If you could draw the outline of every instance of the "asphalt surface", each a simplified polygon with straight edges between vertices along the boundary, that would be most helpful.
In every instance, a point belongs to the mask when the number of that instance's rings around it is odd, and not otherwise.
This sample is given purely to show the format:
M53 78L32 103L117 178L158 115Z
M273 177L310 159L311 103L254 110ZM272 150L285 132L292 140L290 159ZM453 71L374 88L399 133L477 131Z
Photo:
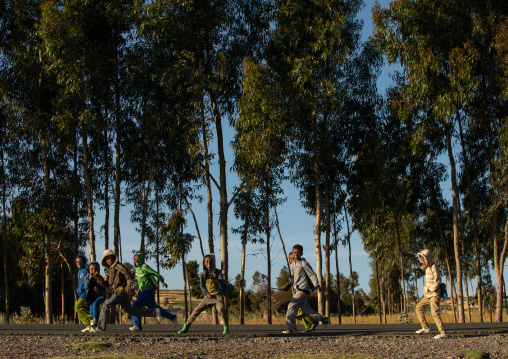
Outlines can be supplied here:
M421 328L419 324L367 324L347 325L331 324L325 328L320 324L315 332L309 333L283 334L282 331L286 329L286 325L230 325L230 335L248 337L280 337L300 335L329 336L353 335L360 336L405 336L416 335L415 331ZM187 334L178 334L177 332L181 327L180 323L175 329L171 324L162 324L145 325L143 331L133 332L129 330L130 325L108 325L107 332L102 334L116 336L176 336L199 337L209 337L222 336L222 325L202 325L196 324L192 326ZM16 334L33 336L52 335L82 335L81 330L85 326L73 324L55 324L51 325L41 324L0 324L0 334ZM446 333L461 336L477 336L495 334L508 334L508 323L473 323L457 324L445 323ZM430 327L432 331L437 332L436 326L431 323ZM303 331L303 326L299 325L298 329Z

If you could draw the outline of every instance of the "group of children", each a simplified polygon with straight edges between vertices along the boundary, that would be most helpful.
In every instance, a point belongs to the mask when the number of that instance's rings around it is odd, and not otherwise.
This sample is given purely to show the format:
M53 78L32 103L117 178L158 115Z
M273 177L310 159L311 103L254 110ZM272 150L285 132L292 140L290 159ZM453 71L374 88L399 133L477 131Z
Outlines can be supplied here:
M155 302L155 281L152 281L151 276L156 277L165 287L164 278L144 263L144 257L140 252L133 256L140 290L136 301L131 305L129 293L134 280L131 274L118 259L117 255L111 250L105 249L101 262L105 270L105 277L100 276L100 266L98 262L91 262L87 267L87 259L81 255L76 258L76 265L78 269L78 285L77 289L78 299L75 306L76 311L82 323L87 326L81 332L105 332L110 309L117 305L121 306L125 311L133 317L134 326L130 330L142 330L140 317L156 317L159 322L162 316L172 320L175 327L177 323L176 316L157 306ZM107 300L107 288L114 292Z
M133 319L132 331L142 330L141 317L156 317L159 322L162 316L172 321L174 328L177 324L177 316L158 306L155 301L156 279L165 287L164 278L148 266L142 253L135 253L134 262L139 289L136 301L131 305L129 293L133 278L114 252L106 248L101 261L106 273L104 279L100 274L100 266L98 262L91 262L87 267L87 259L81 255L76 258L76 265L78 269L78 298L75 308L81 321L86 325L82 332L105 332L109 310L119 304ZM301 319L305 327L304 332L313 332L320 322L324 325L329 324L329 318L321 315L310 307L307 298L312 290L322 291L317 276L303 256L303 246L296 244L288 257L291 277L289 282L281 289L287 292L291 287L293 296L288 306L286 317L287 330L282 332L286 334L297 332L296 319ZM199 283L203 298L178 333L187 333L191 325L202 311L210 307L216 307L219 320L223 327L223 334L230 334L225 310L226 286L222 273L215 265L215 258L213 254L206 254L203 259L203 271L199 273ZM432 260L432 253L428 250L424 250L417 255L426 274L426 283L424 287L424 298L417 304L416 311L422 327L416 334L429 333L430 330L425 318L425 308L429 305L440 334L433 337L437 339L444 339L448 337L441 320L439 306L441 295L441 282L439 270ZM107 300L106 288L110 288L113 292L112 296Z

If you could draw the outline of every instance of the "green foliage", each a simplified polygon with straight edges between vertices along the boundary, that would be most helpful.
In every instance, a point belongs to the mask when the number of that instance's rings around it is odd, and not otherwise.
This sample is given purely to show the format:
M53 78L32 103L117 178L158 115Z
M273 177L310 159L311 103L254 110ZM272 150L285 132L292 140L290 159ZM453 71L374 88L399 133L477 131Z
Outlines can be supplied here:
M186 221L183 214L180 210L175 210L172 216L168 217L167 223L161 224L160 232L160 236L164 241L164 248L165 258L163 265L167 268L174 268L180 260L183 260L186 254L190 251L194 237L187 233L182 233L182 231L185 226Z
M20 310L20 315L18 321L22 324L32 324L36 322L33 314L30 307L28 307L22 306Z
M282 267L280 272L278 276L276 278L276 284L277 288L281 288L285 286L291 279L287 266L283 266L285 267Z
M186 263L186 264L188 276L188 280L190 288L190 292L192 297L199 297L203 294L199 286L199 283L198 274L200 270L199 266L197 261L190 261Z

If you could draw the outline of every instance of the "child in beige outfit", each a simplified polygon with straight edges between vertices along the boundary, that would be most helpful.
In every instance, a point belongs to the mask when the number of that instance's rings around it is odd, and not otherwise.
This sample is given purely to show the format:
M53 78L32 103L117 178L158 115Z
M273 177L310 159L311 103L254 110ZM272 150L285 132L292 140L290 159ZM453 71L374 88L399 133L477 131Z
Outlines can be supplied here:
M439 335L434 336L434 339L445 339L448 337L445 330L441 319L439 303L441 296L441 292L440 287L441 283L441 279L439 270L433 262L433 258L431 252L426 249L417 254L419 259L422 264L422 269L425 270L425 277L426 283L424 287L424 297L418 304L416 307L416 312L423 329L416 331L417 334L428 333L431 331L430 330L425 317L425 309L429 304L431 307L431 312L434 320L440 333Z

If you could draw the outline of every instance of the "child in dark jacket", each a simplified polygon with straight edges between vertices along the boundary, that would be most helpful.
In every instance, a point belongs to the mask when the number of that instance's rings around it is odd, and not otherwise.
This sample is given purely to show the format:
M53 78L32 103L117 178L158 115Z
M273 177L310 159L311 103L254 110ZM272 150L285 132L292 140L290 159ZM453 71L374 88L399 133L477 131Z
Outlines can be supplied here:
M199 274L199 284L204 296L202 300L194 310L188 320L184 324L182 328L178 333L182 334L187 333L189 328L200 313L209 307L215 306L216 307L220 323L223 324L223 334L229 334L228 324L225 320L226 315L225 310L225 303L226 291L225 282L221 271L215 267L215 260L213 254L207 254L203 259L203 265L204 271Z
M162 317L169 319L173 322L173 327L176 327L177 323L177 316L165 310L156 304L155 297L156 284L152 281L152 276L157 278L166 289L168 287L164 282L164 278L158 273L149 267L145 262L145 256L141 253L136 253L134 256L134 264L136 268L136 275L138 280L139 290L137 298L132 307L139 307L141 308L146 307L150 309L159 308ZM132 331L142 330L141 318L138 316L132 316L134 326L128 328Z
M119 304L128 314L134 316L141 316L150 317L155 315L158 321L160 321L160 312L159 308L153 309L147 309L136 307L132 307L129 296L130 286L134 281L132 276L122 263L119 262L117 255L112 251L107 248L104 252L101 262L105 268L106 276L101 282L100 275L95 276L99 283L104 286L113 290L114 294L103 304L100 315L97 332L105 331L108 318L109 309Z
M81 332L96 332L100 311L100 305L106 300L107 296L106 288L99 284L99 282L96 278L96 275L102 279L104 279L100 275L100 267L99 263L94 261L88 265L89 276L85 278L83 286L86 292L85 300L78 306L76 308L78 315L82 321L86 326Z

